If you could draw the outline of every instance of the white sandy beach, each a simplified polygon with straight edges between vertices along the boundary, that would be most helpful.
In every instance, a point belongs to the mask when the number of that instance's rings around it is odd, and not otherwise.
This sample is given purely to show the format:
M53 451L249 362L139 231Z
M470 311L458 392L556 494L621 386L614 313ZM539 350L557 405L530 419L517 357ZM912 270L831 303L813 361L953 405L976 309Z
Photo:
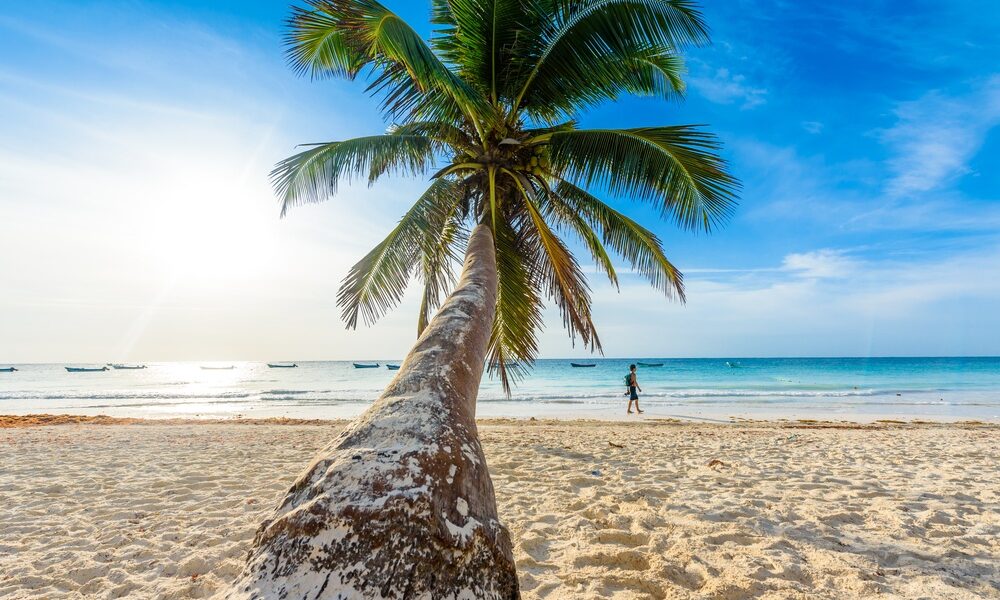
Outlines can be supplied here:
M699 424L493 421L480 426L503 518L511 531L525 599L598 598L1000 598L1000 428L989 425L888 425L860 428L814 428L772 424L704 425ZM257 526L306 462L343 424L146 423L105 425L83 424L0 429L0 598L201 598L210 596L237 575Z

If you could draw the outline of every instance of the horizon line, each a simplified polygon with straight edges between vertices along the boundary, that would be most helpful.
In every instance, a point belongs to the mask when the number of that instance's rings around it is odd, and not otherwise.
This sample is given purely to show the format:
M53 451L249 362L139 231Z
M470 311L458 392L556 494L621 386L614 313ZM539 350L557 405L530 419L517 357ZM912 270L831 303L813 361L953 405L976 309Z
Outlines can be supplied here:
M656 356L592 357L541 357L534 361L571 361L588 360L597 361L630 360L640 361L647 360L669 360L673 361L688 360L785 360L850 359L858 360L877 359L1000 359L1000 355L874 355L856 356L834 355L792 356L747 356L720 355L716 356L694 356L678 357ZM247 359L209 359L159 360L146 361L139 359L132 359L125 361L114 361L114 364L137 363L163 364L168 363L187 363L198 364L227 362L232 363L282 363L365 362L373 362L382 361L400 363L406 359L400 358L381 358L333 359L293 359L271 360ZM109 365L113 362L87 361L26 362L4 362L0 361L0 365L24 365L28 366L90 364Z

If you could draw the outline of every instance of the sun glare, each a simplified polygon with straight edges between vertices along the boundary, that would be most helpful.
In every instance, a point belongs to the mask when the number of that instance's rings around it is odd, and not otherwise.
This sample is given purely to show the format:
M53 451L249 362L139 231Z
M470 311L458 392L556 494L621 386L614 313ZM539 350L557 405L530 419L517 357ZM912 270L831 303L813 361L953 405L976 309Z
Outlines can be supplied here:
M159 192L170 200L158 204L148 223L151 236L149 246L162 269L177 281L177 285L193 287L214 287L253 276L272 262L273 238L277 215L272 203L252 202L251 198L260 197L260 190L250 190L245 186L227 186L227 182L217 174L204 173L191 175Z

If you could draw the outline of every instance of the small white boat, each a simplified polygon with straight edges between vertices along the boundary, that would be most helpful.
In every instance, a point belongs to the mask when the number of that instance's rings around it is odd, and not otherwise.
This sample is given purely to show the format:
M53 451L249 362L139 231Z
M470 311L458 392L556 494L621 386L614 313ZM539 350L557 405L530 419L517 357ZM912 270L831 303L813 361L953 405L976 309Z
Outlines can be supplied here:
M201 366L200 368L203 370L231 370L235 368L235 366L231 365L229 366Z
M136 365L114 364L109 364L113 369L120 370L134 370L147 369L146 365Z

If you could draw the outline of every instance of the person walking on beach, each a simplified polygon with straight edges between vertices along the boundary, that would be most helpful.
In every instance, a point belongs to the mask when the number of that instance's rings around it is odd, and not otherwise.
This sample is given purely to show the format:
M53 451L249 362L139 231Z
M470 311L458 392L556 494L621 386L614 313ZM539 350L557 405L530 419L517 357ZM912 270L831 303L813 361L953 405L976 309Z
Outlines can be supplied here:
M637 389L640 393L642 391L638 384L635 364L631 364L628 379L628 384L629 402L627 412L628 414L632 414L632 403L635 402L635 406L637 413L641 414L644 412L639 407Z

